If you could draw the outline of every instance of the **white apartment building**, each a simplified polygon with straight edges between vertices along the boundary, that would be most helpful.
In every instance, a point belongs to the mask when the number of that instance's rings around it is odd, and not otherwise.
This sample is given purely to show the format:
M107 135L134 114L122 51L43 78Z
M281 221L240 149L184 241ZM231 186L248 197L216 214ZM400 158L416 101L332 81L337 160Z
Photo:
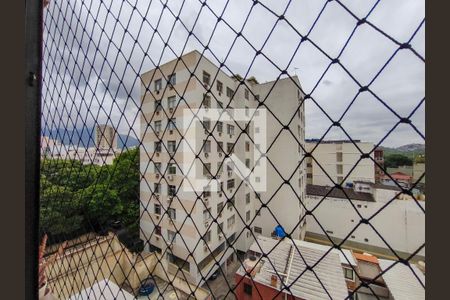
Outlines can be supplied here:
M348 236L346 246L351 246L362 251L371 252L376 255L384 255L393 256L388 246L381 237L396 251L403 256L412 254L425 243L425 201L416 202L409 196L405 194L399 194L400 190L396 187L356 181L353 188L334 189L330 192L331 187L312 185L307 185L307 208L311 210L317 221L311 216L307 216L307 240L316 241L328 241L327 235L340 241ZM377 215L370 220L370 224L378 231L379 235L372 228L369 224L360 224L361 218L358 213L366 220L375 214ZM423 258L425 254L425 247L417 255ZM359 227L353 230L359 223ZM393 199L392 203L386 204Z
M270 209L287 232L292 231L297 239L305 232L298 223L304 212L298 198L304 200L306 176L303 166L298 166L302 152L294 137L302 144L304 140L304 106L297 111L302 96L293 80L287 79L260 84L253 78L246 80L244 86L238 77L230 77L196 50L182 56L180 61L173 60L142 75L142 100L140 166L143 177L140 190L141 204L141 237L146 243L146 250L161 252L166 270L196 284L209 277L218 267L215 263L215 258L222 264L236 258L233 248L245 252L253 242L253 236L248 228L256 234L270 235L277 223L267 209ZM265 177L268 187L266 191L257 193L243 182L232 164L224 165L226 156L233 154L250 169L255 165L254 153L259 141L253 141L254 132L262 131L251 122L245 134L242 130L248 121L197 120L201 124L195 128L195 144L188 147L182 142L183 126L187 118L186 111L193 115L186 121L191 122L195 113L202 109L243 109L248 116L268 94L265 105L285 124L293 117L292 121L284 130L282 125L276 124L273 116L267 112L267 147L272 144L279 131L283 131L266 154L285 179L280 178L271 164L267 162L267 173ZM210 180L202 192L184 189L190 182L186 172L191 166L195 167L197 178ZM195 153L193 159L185 160L184 153ZM261 202L265 203L270 200L267 206L260 210ZM212 187L216 182L220 188L217 192ZM280 187L287 179L289 184Z
M341 183L348 174L351 173L344 181L343 186L349 183L360 180L364 181L375 182L375 165L373 161L374 153L369 154L372 159L366 158L361 159L361 153L368 153L372 151L374 147L374 143L362 142L356 139L355 143L357 147L350 141L346 140L325 140L317 144L318 140L306 140L307 151L311 153L312 157L307 158L307 184L334 186L337 183Z
M104 149L117 149L117 138L116 131L112 126L108 125L97 125L96 127L95 144L97 148Z

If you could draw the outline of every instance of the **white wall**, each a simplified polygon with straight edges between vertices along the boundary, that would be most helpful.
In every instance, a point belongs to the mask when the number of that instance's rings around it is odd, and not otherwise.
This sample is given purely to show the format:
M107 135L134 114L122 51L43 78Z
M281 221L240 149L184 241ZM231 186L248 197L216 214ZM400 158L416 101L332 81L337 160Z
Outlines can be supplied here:
M377 215L370 222L391 247L395 250L408 253L412 253L418 249L425 241L425 214L413 200L394 200ZM329 230L328 234L333 237L344 239L348 234L359 222L360 218L347 199L326 198L313 213L325 230ZM388 249L388 247L370 226L365 224L361 224L352 235L355 237L348 237L348 241L350 241ZM382 206L386 204L384 201L374 202L370 202L353 200L353 203L363 217L368 218L378 211ZM318 224L312 217L308 216L307 225L307 231L313 233L325 235L324 231L320 228ZM318 204L322 197L308 196L308 206L310 210ZM417 255L425 256L425 249L422 249ZM425 203L421 200L420 204L425 210ZM368 241L364 241L367 237Z

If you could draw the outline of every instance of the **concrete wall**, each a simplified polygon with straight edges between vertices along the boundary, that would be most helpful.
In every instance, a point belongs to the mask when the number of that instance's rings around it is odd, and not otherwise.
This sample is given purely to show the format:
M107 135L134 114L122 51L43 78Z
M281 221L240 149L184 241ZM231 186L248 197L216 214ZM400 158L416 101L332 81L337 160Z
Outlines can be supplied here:
M413 200L395 200L381 210L370 222L391 247L395 250L410 254L417 250L425 241L425 214ZM316 234L322 235L327 239L324 232L317 223L319 222L324 228L330 236L340 239L344 239L360 222L360 218L355 210L347 199L327 198L318 207L313 213L318 220L317 222L310 216L308 216L307 225L307 231ZM347 240L351 242L356 242L361 245L374 246L388 250L388 247L372 228L368 225L362 223L351 235ZM363 218L369 218L385 205L386 201L369 202L365 201L351 200ZM318 204L322 197L308 196L308 207L311 209ZM417 255L425 256L425 249L422 249ZM420 205L425 209L425 205L424 201L420 201Z

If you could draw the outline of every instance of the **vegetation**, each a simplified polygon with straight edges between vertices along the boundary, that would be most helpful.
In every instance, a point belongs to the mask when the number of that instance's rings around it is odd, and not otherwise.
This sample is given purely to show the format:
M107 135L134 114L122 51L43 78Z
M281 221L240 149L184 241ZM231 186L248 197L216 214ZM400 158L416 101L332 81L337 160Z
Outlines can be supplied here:
M41 163L40 216L40 223L41 235L48 234L50 243L54 243L63 241L91 231L101 232L110 227L113 222L120 222L128 233L127 240L134 241L139 240L139 149L137 148L122 153L114 160L113 164L101 166L93 165L84 165L77 160L43 159Z
M413 161L410 157L400 154L392 154L384 157L384 163L386 168L396 168L400 166L411 166L413 165Z

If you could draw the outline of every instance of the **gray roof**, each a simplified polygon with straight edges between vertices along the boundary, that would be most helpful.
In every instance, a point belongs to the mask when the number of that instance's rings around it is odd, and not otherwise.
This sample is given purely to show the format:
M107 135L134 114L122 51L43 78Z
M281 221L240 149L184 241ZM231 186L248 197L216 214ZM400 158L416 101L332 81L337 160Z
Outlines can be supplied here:
M425 275L414 265L410 265L411 268L401 263L397 263L382 276L390 292L395 300L414 300L425 299ZM390 267L395 262L391 260L378 259L380 267L383 271Z
M338 189L333 187L317 185L307 184L306 191L307 195L319 196L323 197L327 195L327 197L347 199L365 201L371 202L375 202L373 195L369 193L359 192L354 191L352 188L346 188Z
M292 241L286 239L281 241L275 239L259 236L250 249L258 252L267 253L267 258L263 257L260 262L262 266L259 272L254 276L253 280L262 284L269 286L271 285L271 276L278 273L283 279L286 285L290 287L290 290L295 297L307 299L343 299L348 296L347 288L341 264L341 260L338 254L334 252L329 252L313 269L317 278L312 271L306 269L305 261L308 266L313 266L317 261L323 257L326 251L310 246L297 240L293 245ZM283 287L278 279L278 285L276 289L279 290ZM245 273L242 267L238 272L242 275Z

